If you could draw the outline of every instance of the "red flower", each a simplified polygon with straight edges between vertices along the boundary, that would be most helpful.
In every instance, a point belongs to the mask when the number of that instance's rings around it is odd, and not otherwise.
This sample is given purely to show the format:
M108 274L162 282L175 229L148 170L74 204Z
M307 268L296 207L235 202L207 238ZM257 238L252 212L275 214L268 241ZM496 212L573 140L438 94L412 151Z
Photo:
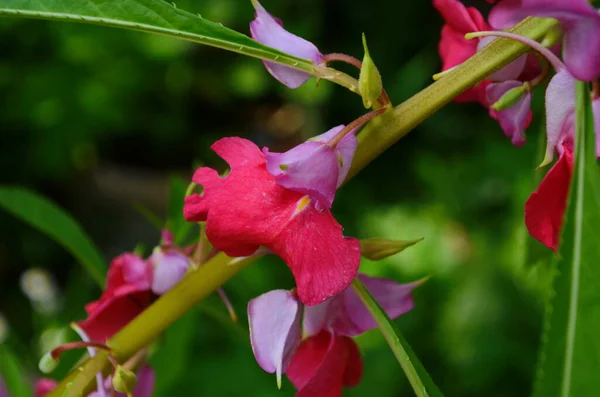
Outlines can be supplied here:
M355 386L359 383L362 376L363 366L362 360L357 346L351 338L346 336L335 335L327 331L322 332L303 341L294 355L286 373L287 376L298 391L295 397L340 397L344 386L350 387Z
M265 246L281 257L289 266L296 280L299 298L307 305L315 305L344 290L356 275L360 259L360 249L358 240L343 237L342 228L336 221L329 210L318 211L308 197L280 186L266 168L265 156L255 144L245 139L235 137L221 139L212 145L212 149L230 165L231 171L227 176L221 178L214 169L203 167L196 170L192 180L204 188L202 195L196 194L186 197L183 216L189 221L206 221L208 238L215 248L235 257L252 255L261 245Z
M133 254L125 253L116 258L111 262L107 277L107 284L105 290L99 299L86 305L85 308L88 315L87 319L76 324L86 333L89 339L93 341L104 342L150 305L155 297L151 290L152 280L152 265Z
M466 33L481 31L493 30L478 10L473 7L465 7L459 0L434 0L433 5L440 13L445 21L444 25L441 32L441 39L438 47L440 56L443 63L442 70L446 70L461 64L476 53L478 49L479 40L468 40L464 37ZM489 106L486 97L486 86L490 83L484 81L469 89L454 99L457 102L470 102L475 101L481 103L485 108Z
M542 243L556 251L558 248L562 226L568 198L570 182L573 174L573 158L572 151L567 146L563 145L563 151L555 165L550 169L540 184L537 190L531 194L525 205L525 223L528 230L531 235Z

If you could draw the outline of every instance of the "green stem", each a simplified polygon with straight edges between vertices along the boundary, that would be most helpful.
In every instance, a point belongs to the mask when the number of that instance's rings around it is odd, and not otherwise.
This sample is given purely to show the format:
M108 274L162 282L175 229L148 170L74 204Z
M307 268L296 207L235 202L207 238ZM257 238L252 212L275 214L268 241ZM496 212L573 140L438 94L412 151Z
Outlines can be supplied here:
M355 175L383 152L421 123L461 93L478 83L497 70L505 66L530 49L527 45L507 39L497 39L466 61L420 92L366 125L358 135L359 143L347 180ZM541 39L550 28L556 24L555 19L527 18L510 31L517 34L537 40Z
M352 283L352 287L373 317L389 346L407 377L413 389L418 397L426 397L441 394L430 380L423 367L398 328L372 296L363 283L356 277ZM421 378L426 378L428 381L426 385Z

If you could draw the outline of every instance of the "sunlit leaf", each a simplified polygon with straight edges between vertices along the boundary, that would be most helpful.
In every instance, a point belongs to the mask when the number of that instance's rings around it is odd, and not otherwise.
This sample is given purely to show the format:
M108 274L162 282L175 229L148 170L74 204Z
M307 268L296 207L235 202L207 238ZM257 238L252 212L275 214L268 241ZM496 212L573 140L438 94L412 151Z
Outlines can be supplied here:
M0 206L23 221L46 234L69 251L88 272L99 285L103 287L107 266L102 256L92 241L82 228L73 217L49 200L36 193L20 187L0 186Z
M597 335L600 324L600 247L598 241L597 227L600 223L600 176L596 162L594 124L589 91L585 83L577 82L576 138L574 168L567 213L563 231L559 257L555 262L555 275L552 286L552 294L547 308L546 321L535 395L539 397L554 396L566 397L571 396L594 396L600 388L600 379L597 375L600 367L600 340Z

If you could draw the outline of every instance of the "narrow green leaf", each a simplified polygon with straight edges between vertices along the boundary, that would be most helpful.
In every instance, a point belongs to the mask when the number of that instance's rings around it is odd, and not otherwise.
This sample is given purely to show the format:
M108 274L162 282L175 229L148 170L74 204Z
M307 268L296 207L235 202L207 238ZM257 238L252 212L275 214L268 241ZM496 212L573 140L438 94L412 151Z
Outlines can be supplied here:
M357 81L348 75L313 63L309 60L298 58L258 43L245 35L178 8L174 3L161 0L2 0L0 7L0 16L11 16L93 24L159 34L203 44L282 64L314 75L320 78L333 81L358 94ZM249 13L249 22L253 16Z
M11 397L31 397L33 386L27 382L26 378L23 373L21 366L18 360L6 345L0 345L0 374L5 383Z
M357 277L352 281L352 286L375 320L382 334L386 340L402 368L415 392L418 397L439 397L443 396L400 331L384 310L382 309L364 285Z
M575 157L568 208L564 225L560 250L560 257L555 260L555 274L552 286L552 293L547 307L546 320L535 395L541 397L596 396L600 387L600 378L597 373L600 368L600 341L598 334L600 323L600 246L598 242L597 227L600 222L600 176L596 162L594 125L589 90L585 83L577 82Z
M90 274L99 285L103 287L107 266L98 250L92 241L82 228L69 214L52 202L36 193L20 187L0 186L0 206L12 214L49 236L71 253Z

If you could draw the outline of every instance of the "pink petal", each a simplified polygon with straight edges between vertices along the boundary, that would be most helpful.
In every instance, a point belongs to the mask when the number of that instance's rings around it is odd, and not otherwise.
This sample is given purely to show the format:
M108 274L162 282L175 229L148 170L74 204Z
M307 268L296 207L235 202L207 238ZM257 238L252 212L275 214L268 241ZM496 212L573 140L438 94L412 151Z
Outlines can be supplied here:
M351 167L353 158L356 151L358 145L358 141L354 133L349 133L338 143L335 149L338 156L338 161L340 161L341 165L339 170L336 188L338 188L342 185L346 178Z
M304 309L304 314L302 322L303 334L308 337L316 335L322 331L322 330L331 328L333 320L332 314L337 313L340 309L338 308L343 302L338 295L319 304L311 306L306 306Z
M43 397L57 386L58 382L53 379L47 378L40 378L35 384L34 393L36 397ZM4 396L9 397L8 392ZM0 397L2 394L0 392Z
M133 397L151 397L154 389L155 381L155 373L153 369L147 365L143 365L137 372L137 382L134 390L133 391Z
M275 290L264 294L250 301L248 305L248 313L251 343L256 360L263 370L269 373L276 373L279 380L283 372L285 373L292 357L301 339L300 321L301 315L301 304L293 294L285 290Z
M512 143L516 146L522 146L525 142L524 132L530 123L532 118L531 107L531 92L525 92L518 102L509 108L499 111L490 110L490 116L498 121L506 136L510 137ZM521 86L523 83L519 81L506 81L506 82L490 84L487 88L487 92L489 103L493 104L499 100L503 95L511 89Z
M596 154L599 159L600 157L600 98L597 98L592 101L592 108L594 119L594 126L596 137Z
M593 17L583 18L572 23L565 24L566 30L564 38L563 55L564 61L568 69L575 78L585 81L592 81L596 79L600 76L600 48L600 15L596 12Z
M548 172L540 184L537 190L533 192L525 204L525 223L530 235L547 246L556 251L559 245L561 231L568 198L570 183L573 171L573 158L571 150L565 147L557 162Z
M322 55L314 44L285 30L282 25L281 21L274 18L264 9L257 0L251 0L257 12L255 18L250 24L250 30L252 38L261 43L297 57L310 60L315 63L320 63L322 60ZM312 75L272 62L263 62L270 74L282 83L290 88L297 88L309 79Z
M342 227L337 222L329 211L318 211L314 206L310 205L301 212L295 216L270 247L278 255L287 263L295 277L298 294L302 302L307 305L314 305L322 302L347 288L358 271L360 260L360 245L357 239L342 237Z
M123 263L122 269L121 269L125 283L134 285L139 289L149 289L152 282L152 275L153 271L152 266L148 262L133 254L126 253L121 256Z
M149 259L154 267L154 274L152 286L152 290L155 294L160 295L164 294L178 283L185 275L189 267L189 259L184 255L175 250L157 248Z
M565 139L574 134L575 91L575 81L572 75L566 70L561 70L550 81L546 90L545 102L546 104L546 117L547 145L545 157L545 162L549 162L553 159L554 153Z
M487 77L487 80L498 82L502 82L508 80L515 80L520 76L524 69L527 62L527 54L524 54L506 66L495 72ZM479 51L496 39L495 37L482 37L479 41L477 48L477 51Z
M353 386L359 383L362 373L362 360L354 342L349 338L342 336L336 336L324 330L317 335L304 340L296 352L288 369L287 376L298 391L295 397L337 397L341 396L343 386Z

